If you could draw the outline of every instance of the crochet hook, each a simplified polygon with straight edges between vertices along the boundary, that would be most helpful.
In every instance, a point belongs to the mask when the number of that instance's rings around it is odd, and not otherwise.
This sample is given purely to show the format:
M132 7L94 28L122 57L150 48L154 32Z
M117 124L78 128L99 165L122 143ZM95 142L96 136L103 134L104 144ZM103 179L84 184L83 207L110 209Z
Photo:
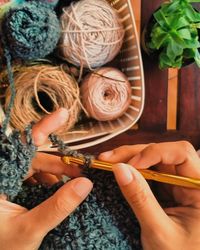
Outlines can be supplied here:
M200 189L200 179L187 177L174 175L158 172L152 170L142 169L138 169L138 171L142 174L145 179L149 180L153 180L159 182L175 185L190 188ZM99 169L108 171L112 171L112 166L113 164L108 162L96 160L97 159L92 159L91 162L91 168ZM80 165L84 165L84 160L83 158L79 158L68 156L62 156L62 161L66 164L74 163Z

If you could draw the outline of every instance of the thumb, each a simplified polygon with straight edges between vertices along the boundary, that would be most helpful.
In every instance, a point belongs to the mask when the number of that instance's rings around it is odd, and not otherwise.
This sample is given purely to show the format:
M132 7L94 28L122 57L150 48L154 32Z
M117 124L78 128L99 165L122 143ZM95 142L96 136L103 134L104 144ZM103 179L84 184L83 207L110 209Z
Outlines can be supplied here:
M55 194L45 201L39 205L28 212L27 213L28 218L26 219L30 221L31 228L32 227L32 232L36 232L44 236L51 230L59 224L69 215L74 211L87 196L92 189L93 184L89 179L82 177L73 180L67 183L58 190Z
M136 169L129 165L125 164L117 164L113 166L114 175L116 179L123 194L126 199L134 212L139 222L142 229L144 230L157 231L161 229L166 230L166 225L170 225L171 221L170 219L164 211L160 206L153 194L148 184L140 173Z

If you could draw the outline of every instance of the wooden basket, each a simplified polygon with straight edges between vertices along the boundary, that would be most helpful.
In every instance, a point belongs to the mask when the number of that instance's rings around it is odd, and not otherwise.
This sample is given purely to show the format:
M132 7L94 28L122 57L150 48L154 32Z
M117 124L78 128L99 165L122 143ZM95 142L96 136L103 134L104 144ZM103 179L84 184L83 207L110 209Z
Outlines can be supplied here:
M104 142L121 133L129 129L137 122L140 117L143 110L144 102L144 81L142 61L140 52L140 48L135 22L134 16L131 3L131 0L107 0L118 12L121 18L125 28L125 36L123 45L120 52L118 56L110 65L116 67L116 65L122 71L123 71L128 78L131 84L132 88L132 100L131 104L126 112L119 118L113 121L104 122L94 121L88 122L75 127L73 131L69 132L61 138L73 149L80 149L92 146ZM45 145L38 150L55 151L56 149L51 147L51 145Z

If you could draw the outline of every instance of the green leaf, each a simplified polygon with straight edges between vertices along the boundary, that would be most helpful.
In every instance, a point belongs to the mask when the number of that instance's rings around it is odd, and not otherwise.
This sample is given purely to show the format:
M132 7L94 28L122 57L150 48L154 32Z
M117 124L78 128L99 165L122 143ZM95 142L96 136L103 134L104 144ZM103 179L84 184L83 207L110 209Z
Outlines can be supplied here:
M188 0L188 2L195 3L196 2L200 2L200 0Z
M156 50L160 53L159 56L159 68L174 67L181 67L184 58L191 60L195 59L198 65L200 65L200 57L198 49L200 48L199 36L200 32L200 13L196 11L193 7L191 3L194 2L200 2L200 0L169 0L168 2L164 2L161 6L160 9L153 14L154 18L153 20L154 22L150 35L150 42L148 42L149 49Z
M199 68L200 66L200 54L198 50L194 51L196 52L195 55L195 57L194 58L196 63Z
M190 25L197 29L200 29L200 23L194 23Z
M184 39L181 38L177 32L173 31L169 33L171 34L170 35L175 42L184 48L186 47L186 43L185 43Z
M198 40L193 39L191 40L185 40L185 48L191 48L195 49L196 48L200 48L200 44Z
M167 19L166 19L164 14L160 8L159 10L154 13L153 15L156 20L162 28L167 30L170 29L169 23L168 23Z
M164 2L161 6L161 8L164 14L165 13L166 15L171 14L175 13L173 12L177 13L177 11L180 11L181 13L181 9L179 9L180 3L180 1L175 1L168 3Z
M192 38L189 30L185 28L181 29L180 28L177 32L180 36L181 38L190 40Z
M182 16L178 18L176 17L175 16L177 23L176 21L175 28L178 29L182 28L188 26L189 26L190 22L184 17Z
M171 61L170 60L165 53L161 53L159 57L159 67L160 69L164 69L167 68L172 67Z
M180 68L182 65L182 56L177 57L176 60L172 60L164 53L166 52L162 52L159 57L159 65L160 69L171 68Z
M154 29L150 35L151 37L151 43L150 41L149 46L151 49L155 49L159 50L161 46L165 43L169 36L167 32L163 31L160 27L158 27Z
M183 14L178 13L180 14L166 16L167 19L170 27L169 30L175 29L179 29L177 28L182 26L182 23L180 23L182 20L180 20L181 19L182 15ZM187 25L187 27L189 23L186 19L185 21L184 26ZM179 23L179 19L180 21Z
M176 43L172 40L171 40L167 47L166 53L168 57L172 59L173 60L175 60L176 57L181 55L183 53L183 49L180 45Z
M188 4L184 11L185 13L185 15L188 19L189 20L192 22L200 22L200 13L199 13L193 9L193 7L189 4Z

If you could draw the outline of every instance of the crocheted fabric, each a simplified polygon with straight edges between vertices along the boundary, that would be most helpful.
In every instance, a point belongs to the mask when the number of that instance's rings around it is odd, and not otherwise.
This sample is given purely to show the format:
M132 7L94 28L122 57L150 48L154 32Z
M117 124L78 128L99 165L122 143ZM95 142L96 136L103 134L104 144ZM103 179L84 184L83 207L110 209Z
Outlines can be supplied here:
M36 0L39 2L46 3L49 7L54 8L57 4L59 0ZM34 0L25 0L28 2L32 2Z
M67 218L56 228L49 232L41 244L40 250L105 250L130 250L132 249L137 250L142 249L140 242L140 230L139 225L134 215L121 193L115 181L112 173L96 170L90 170L90 179L94 182L94 186L93 190L86 200ZM50 188L41 185L37 186L24 186L22 191L15 200L15 202L30 209L34 207L53 194L63 183L59 183Z
M36 148L33 144L31 137L31 131L30 126L25 130L27 143L21 143L21 136L19 132L15 130L8 138L0 129L0 188L0 194L5 194L11 199L16 196L21 189L22 183L29 169L30 164L35 154Z

